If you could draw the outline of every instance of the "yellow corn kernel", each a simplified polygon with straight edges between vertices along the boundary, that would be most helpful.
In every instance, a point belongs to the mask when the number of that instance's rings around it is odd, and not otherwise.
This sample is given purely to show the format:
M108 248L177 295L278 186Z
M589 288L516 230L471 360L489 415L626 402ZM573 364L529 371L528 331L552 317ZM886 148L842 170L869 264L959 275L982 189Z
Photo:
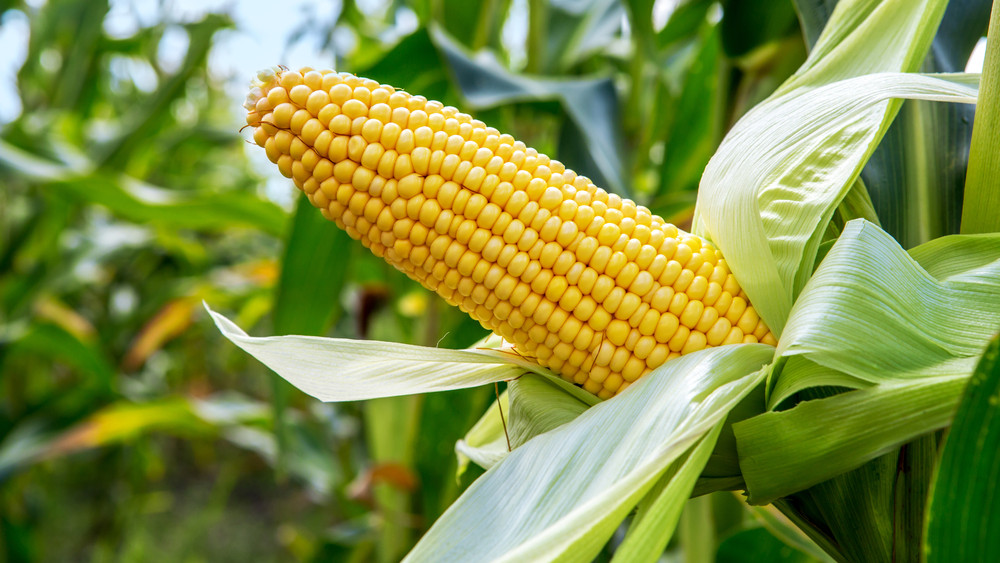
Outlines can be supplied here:
M752 306L716 249L708 242L681 231L632 202L608 193L555 161L450 107L351 75L303 69L299 72L280 69L260 75L245 105L254 141L327 217L386 260L515 345L519 352L606 399L668 360L706 347L745 342L775 343L775 339Z

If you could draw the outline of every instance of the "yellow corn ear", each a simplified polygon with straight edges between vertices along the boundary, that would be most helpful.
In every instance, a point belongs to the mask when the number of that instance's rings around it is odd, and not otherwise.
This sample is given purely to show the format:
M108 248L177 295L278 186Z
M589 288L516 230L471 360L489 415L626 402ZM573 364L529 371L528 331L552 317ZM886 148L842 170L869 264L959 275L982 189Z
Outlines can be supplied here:
M776 342L749 302L718 251L710 244L667 223L642 206L605 191L546 156L451 107L352 75L304 68L297 72L279 68L260 72L245 105L254 140L322 213L367 247L516 346L517 351L601 397L609 398L669 359L710 346L746 342Z

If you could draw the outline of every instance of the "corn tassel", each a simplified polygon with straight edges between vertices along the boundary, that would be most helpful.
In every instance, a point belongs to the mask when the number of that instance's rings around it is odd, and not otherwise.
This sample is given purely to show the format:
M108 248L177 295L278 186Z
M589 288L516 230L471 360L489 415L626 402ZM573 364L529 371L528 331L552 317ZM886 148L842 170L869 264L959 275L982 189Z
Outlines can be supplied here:
M323 214L375 253L515 345L517 351L603 398L610 397L669 359L711 346L745 342L775 343L774 337L750 304L718 251L710 244L667 223L641 205L602 190L559 163L455 109L352 75L303 68L298 72L279 69L260 71L246 102L254 140Z

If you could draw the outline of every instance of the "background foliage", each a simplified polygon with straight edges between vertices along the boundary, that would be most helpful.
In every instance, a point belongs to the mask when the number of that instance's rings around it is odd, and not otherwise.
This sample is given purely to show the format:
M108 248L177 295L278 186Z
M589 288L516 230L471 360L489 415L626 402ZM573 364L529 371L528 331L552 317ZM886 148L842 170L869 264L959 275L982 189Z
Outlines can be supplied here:
M344 404L318 404L292 388L222 339L200 308L204 299L254 333L333 335L455 347L467 346L485 334L483 329L356 245L302 201L283 206L245 149L237 103L209 64L219 37L238 26L225 12L178 22L162 17L125 38L107 34L108 1L54 0L0 3L5 23L26 15L31 28L25 60L16 77L22 113L0 131L0 481L0 551L7 560L397 560L479 473L472 467L458 480L453 446L493 399L493 388ZM690 220L701 172L731 124L798 69L827 16L822 3L799 15L792 1L685 1L673 6L651 0L347 1L320 18L306 8L289 44L319 43L327 57L309 64L356 72L461 108L681 225ZM809 560L822 555L769 509L748 508L730 494L701 497L688 504L678 534L687 561ZM890 187L924 171L894 169L891 150L908 151L906 129L888 139L865 173L877 209L902 209ZM957 229L958 214L920 232L920 208L888 217L884 227L907 247ZM985 19L954 28L951 48L936 49L935 69L954 70L985 29ZM164 57L165 37L180 32L187 38L183 56ZM961 187L965 173L936 165L953 184ZM926 123L919 105L900 128ZM284 63L278 53L258 66ZM969 128L945 134L969 136Z

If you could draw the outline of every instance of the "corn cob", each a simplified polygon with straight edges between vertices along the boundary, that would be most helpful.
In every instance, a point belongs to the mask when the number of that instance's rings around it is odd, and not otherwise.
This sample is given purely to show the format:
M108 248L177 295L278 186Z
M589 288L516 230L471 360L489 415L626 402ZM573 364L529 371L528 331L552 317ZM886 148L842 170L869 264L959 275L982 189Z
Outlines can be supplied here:
M515 345L517 351L604 399L612 396L665 361L706 347L743 342L775 343L774 337L751 305L714 246L669 224L644 207L606 192L557 162L455 109L353 75L304 68L297 72L278 68L259 72L245 105L254 140L323 214L375 253Z

